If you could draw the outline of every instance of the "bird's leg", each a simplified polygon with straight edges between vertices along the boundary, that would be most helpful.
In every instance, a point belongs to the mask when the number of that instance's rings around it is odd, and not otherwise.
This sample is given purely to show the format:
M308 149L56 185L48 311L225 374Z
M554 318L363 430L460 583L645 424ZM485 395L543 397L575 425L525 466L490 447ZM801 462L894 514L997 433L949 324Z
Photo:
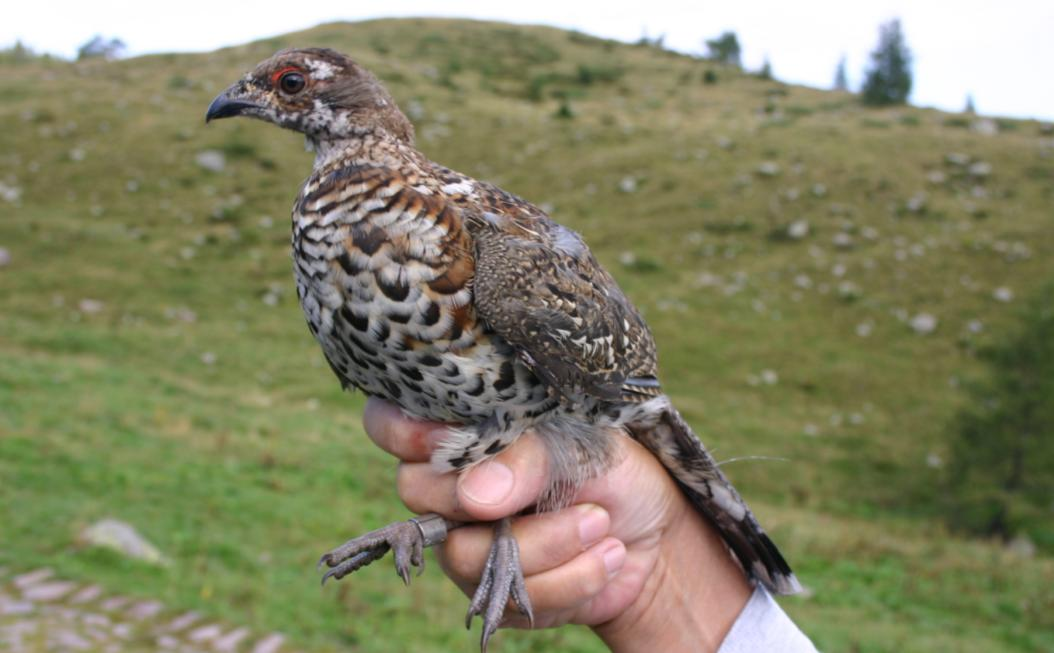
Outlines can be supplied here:
M397 522L350 540L322 556L318 566L325 565L331 568L322 576L322 584L331 577L338 580L382 557L390 550L394 550L395 566L398 574L407 585L410 581L410 566L418 568L418 576L424 569L423 549L444 541L448 531L463 525L431 512L402 522Z
M482 615L483 627L481 638L481 650L486 653L488 641L497 629L510 599L511 598L521 613L527 617L529 623L533 628L533 614L526 588L519 556L518 545L511 531L511 518L505 517L495 524L495 537L481 577L479 585L471 601L466 618L466 627L470 627L474 615Z

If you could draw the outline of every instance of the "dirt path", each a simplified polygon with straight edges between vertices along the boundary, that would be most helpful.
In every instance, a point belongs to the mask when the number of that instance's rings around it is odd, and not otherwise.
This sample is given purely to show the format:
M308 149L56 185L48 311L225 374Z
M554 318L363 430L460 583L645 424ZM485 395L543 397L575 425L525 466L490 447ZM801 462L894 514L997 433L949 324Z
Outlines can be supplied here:
M50 569L40 569L18 574L0 567L0 650L9 653L77 652L96 653L138 653L147 651L221 653L285 653L284 638L280 633L263 634L251 633L248 629L206 620L195 612L178 613L168 610L161 602L105 594L99 586L80 584L56 578Z

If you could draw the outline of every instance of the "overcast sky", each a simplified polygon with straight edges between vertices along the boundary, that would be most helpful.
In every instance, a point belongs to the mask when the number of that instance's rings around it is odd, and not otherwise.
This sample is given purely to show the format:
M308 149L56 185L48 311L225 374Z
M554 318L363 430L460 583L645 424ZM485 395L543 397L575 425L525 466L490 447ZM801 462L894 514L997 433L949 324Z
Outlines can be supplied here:
M980 114L1054 119L1054 85L1050 68L1054 61L1054 3L1050 0L792 0L733 2L651 0L633 3L536 0L524 2L389 0L385 3L258 1L252 3L192 0L160 3L107 0L60 0L51 2L10 2L0 23L0 45L8 45L19 39L34 49L71 58L79 45L96 34L121 38L129 47L129 54L209 50L338 20L356 20L387 16L456 16L554 25L627 41L664 35L666 46L688 52L702 52L704 39L734 29L743 47L745 67L757 69L767 55L778 80L826 88L831 85L839 56L846 55L852 88L857 88L870 51L876 44L879 24L894 17L901 18L908 43L915 55L913 104L960 111L970 93Z

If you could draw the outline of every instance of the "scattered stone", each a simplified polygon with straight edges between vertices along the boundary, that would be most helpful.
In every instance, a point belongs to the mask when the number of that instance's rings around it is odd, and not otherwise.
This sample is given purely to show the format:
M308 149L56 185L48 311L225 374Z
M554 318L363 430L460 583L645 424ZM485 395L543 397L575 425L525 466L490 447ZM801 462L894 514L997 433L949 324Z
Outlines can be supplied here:
M164 314L166 318L186 323L192 323L196 322L197 316L195 312L189 308L184 306L178 307L166 307L164 310Z
M970 128L972 132L987 136L993 136L999 133L999 129L998 124L994 120L987 118L982 118L972 122Z
M832 237L832 242L835 247L841 249L851 249L854 244L852 237L850 234L843 232L839 232Z
M1012 289L1004 286L994 288L992 295L994 299L1000 302L1008 303L1014 300L1014 294Z
M271 633L256 643L252 649L251 653L276 653L284 642L285 637L278 633Z
M217 361L217 355L213 352L207 351L202 353L200 358L202 363L209 366L214 365Z
M23 591L23 598L33 601L41 601L45 602L57 600L68 594L76 587L74 583L63 581L55 581L32 585Z
M865 337L869 337L873 331L873 325L869 322L864 322L856 325L855 330L856 335L863 338Z
M223 153L217 150L205 150L198 153L195 157L195 161L198 166L212 172L222 172L225 168L225 157Z
M127 639L131 637L132 633L132 625L125 623L115 623L112 628L113 634L122 639Z
M79 148L74 148L69 151L69 159L75 162L80 162L84 160L86 156L86 152L83 148L77 147Z
M944 184L947 180L947 175L943 171L939 170L931 170L927 175L927 179L931 184L936 185L940 185Z
M210 624L196 628L188 633L187 639L194 643L201 643L215 639L221 636L222 632L222 627L218 624Z
M819 428L816 424L812 423L808 423L804 425L804 426L802 431L804 435L812 437L819 435Z
M1036 553L1036 546L1026 534L1022 533L1015 536L1006 546L1007 550L1011 553L1019 557L1029 559L1034 557Z
M93 647L93 643L83 638L74 632L66 630L61 630L54 634L55 642L60 646L60 650L87 650Z
M806 237L810 232L810 226L807 220L802 219L791 222L786 229L787 236L794 240L800 240Z
M81 534L81 540L88 545L98 546L114 550L122 554L151 564L160 565L167 565L167 560L155 546L144 538L129 524L111 518L96 522L84 530Z
M927 313L918 313L910 321L910 326L916 333L926 335L934 332L938 325L938 320L934 315Z
M425 111L421 102L415 99L412 99L406 103L406 114L412 121L420 121L425 115Z
M18 187L0 182L0 198L10 203L16 203L20 198L22 193L22 189Z
M221 653L234 653L242 641L250 634L247 628L242 627L234 630L216 640L213 644L213 648Z
M971 333L976 334L980 333L984 330L984 326L981 321L976 319L972 319L966 324L967 330Z
M173 649L179 646L179 640L169 635L161 635L156 640L158 647L164 649Z
M91 586L84 587L71 597L70 603L75 604L80 604L92 601L100 597L102 593L102 588L97 585L89 585Z
M129 597L121 596L114 596L106 599L99 604L101 609L108 611L115 611L122 608L129 603L130 599Z
M992 172L992 167L990 163L983 161L978 161L971 164L968 169L969 174L974 177L981 178L988 177Z
M927 198L926 194L920 192L908 199L905 205L905 210L914 214L919 214L925 212L927 205Z
M50 568L43 568L16 576L12 579L12 583L20 590L24 591L29 587L49 579L55 574Z
M763 369L760 374L760 379L764 384L769 385L773 385L777 384L779 379L778 374L774 370L768 369Z
M812 186L811 191L814 196L819 198L826 196L827 192L827 186L821 183L817 183Z
M702 271L696 278L695 284L699 287L712 287L721 285L722 281L721 277L708 271Z
M98 300L87 298L78 301L78 309L81 313L88 314L96 314L102 311L104 307L104 303Z
M624 193L635 193L638 187L638 182L636 178L632 176L626 176L621 179L618 186L620 191Z
M168 632L176 632L185 629L200 619L201 615L195 612L188 612L174 619L163 629Z
M956 166L965 166L969 164L971 158L967 155L962 153L953 152L945 155L945 161L949 164Z
M88 613L82 616L82 621L86 624L102 628L109 628L112 622L110 618L106 615L94 613Z
M778 163L774 161L764 161L757 166L756 170L758 174L764 177L774 177L780 174L781 169Z
M15 600L0 594L0 615L7 615L16 616L32 613L35 607L33 603L29 601Z
M927 466L931 468L938 469L943 466L943 461L940 455L931 451L926 457L926 462Z
M128 617L138 621L142 621L155 616L162 611L163 607L162 602L152 600L150 601L143 601L133 604L126 613Z
M840 298L847 301L859 299L862 293L860 287L851 281L843 281L838 284L837 291Z

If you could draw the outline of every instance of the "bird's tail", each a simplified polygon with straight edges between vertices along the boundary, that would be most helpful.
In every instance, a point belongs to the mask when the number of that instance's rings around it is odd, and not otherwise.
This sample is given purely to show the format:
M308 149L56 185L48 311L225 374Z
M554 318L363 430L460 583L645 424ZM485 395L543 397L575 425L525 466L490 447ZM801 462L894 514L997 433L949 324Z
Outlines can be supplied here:
M776 546L762 529L746 504L719 468L716 462L677 410L663 397L662 409L627 425L632 436L658 457L696 508L715 526L747 574L761 583L771 592L779 594L793 594L801 591L801 586Z

